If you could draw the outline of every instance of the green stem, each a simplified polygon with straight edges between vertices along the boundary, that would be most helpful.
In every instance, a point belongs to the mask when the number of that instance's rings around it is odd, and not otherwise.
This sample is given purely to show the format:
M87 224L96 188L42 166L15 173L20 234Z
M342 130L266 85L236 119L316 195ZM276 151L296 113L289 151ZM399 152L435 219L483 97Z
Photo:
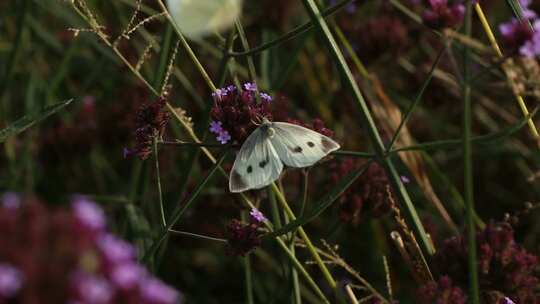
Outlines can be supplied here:
M293 286L293 290L292 299L294 304L301 304L302 302L301 296L300 287L297 270L294 268L292 264L291 265L291 277ZM296 254L295 249L295 236L296 232L294 230L291 235L291 241L289 246L290 250L294 255ZM289 217L287 216L286 212L284 212L285 224L288 224L290 221Z
M17 56L19 53L21 45L23 33L26 27L26 23L25 21L29 11L28 6L31 0L24 0L22 2L17 10L18 14L16 24L17 33L11 50L7 59L3 77L0 83L0 97L1 99L5 91L9 84L13 70L15 66Z
M320 257L316 249L302 227L298 227L298 232L300 236L305 243L308 250L311 254L322 273L325 279L332 289L336 288L337 284L324 263ZM284 196L278 188L275 183L272 183L271 186L274 193L275 193L278 200L286 212L291 221L296 220L296 217L291 209L288 204Z
M387 151L391 151L394 145L398 138L401 131L408 121L411 115L416 107L420 102L426 89L433 78L434 72L444 53L445 48L442 48L439 52L432 66L428 75L416 97L414 101L411 105L407 110L404 116L394 134L389 145L388 146Z
M281 248L282 248L293 263L293 264L298 271L302 274L308 283L314 290L318 296L322 299L324 303L330 303L329 301L314 281L310 274L309 274L288 247L285 243L282 238L278 237L276 240Z
M160 175L159 159L158 150L157 140L157 136L155 136L153 140L153 145L156 175L159 202L162 228L165 228L167 224L166 221L164 209L162 190Z
M254 303L253 292L253 281L251 262L251 253L247 253L243 258L244 267L245 275L245 282L246 294L247 302L248 304L252 304ZM242 220L246 222L246 213L244 210L241 215Z
M250 48L249 45L244 29L240 21L237 19L235 23L238 34L242 45L244 49L248 50ZM252 55L248 55L247 58L248 69L249 75L252 81L256 83L257 83L257 76L254 62L253 57Z
M376 153L389 178L389 180L395 191L397 197L405 208L409 219L415 232L418 237L423 248L428 254L432 255L435 251L431 242L427 235L413 204L407 192L400 179L400 177L390 158L385 158L385 148L375 124L371 116L369 109L343 56L326 22L322 17L318 8L314 0L303 0L305 8L321 33L329 47L332 56L338 69L345 79L345 83L355 99L364 123L366 127Z
M309 30L315 25L311 21L303 24L295 28L289 32L273 40L251 49L246 50L242 52L229 52L229 56L238 57L253 55L277 46L287 41L292 39L301 34ZM344 0L328 8L322 12L323 17L327 18L346 6L354 0Z
M190 232L182 231L171 229L167 230L171 233L173 233L179 235L191 237L197 239L207 240L225 243L228 241L225 239L212 237L204 235L192 233Z
M464 54L464 102L463 125L463 147L464 169L464 196L466 208L467 237L468 243L468 261L469 283L469 301L473 304L479 304L479 295L478 274L477 259L476 236L476 227L474 217L474 199L473 172L471 134L472 115L470 79L471 75L470 62L471 51L469 47L465 45ZM470 37L472 30L472 0L466 1L466 11L464 28L466 36Z
M210 77L204 68L191 48L189 44L183 35L180 29L176 23L172 18L162 0L157 0L157 2L160 7L165 14L167 19L173 26L177 34L181 44L188 54L190 58L207 84L211 90L213 92L217 90L216 86L215 86Z

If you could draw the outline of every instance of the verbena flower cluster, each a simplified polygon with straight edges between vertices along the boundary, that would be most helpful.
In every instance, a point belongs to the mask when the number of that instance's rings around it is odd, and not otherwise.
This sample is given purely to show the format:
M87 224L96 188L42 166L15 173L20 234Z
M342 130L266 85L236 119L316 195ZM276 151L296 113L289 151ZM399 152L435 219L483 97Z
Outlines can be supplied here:
M263 117L271 119L270 104L272 100L271 96L258 90L256 84L247 82L243 84L242 88L240 89L233 85L228 86L217 90L212 95L214 100L214 104L210 113L213 120L210 125L210 131L215 134L218 141L223 144L230 142L242 143L256 127L256 123L259 123Z
M136 146L131 150L126 148L124 151L124 157L135 155L143 160L148 158L151 154L153 141L156 137L162 134L169 119L169 113L165 111L166 99L165 97L160 97L154 102L149 104L145 104L136 112L135 123L136 128L135 133Z
M388 196L389 182L387 176L383 168L377 162L370 164L363 174L358 178L356 182L345 191L338 199L339 205L339 216L342 221L357 224L360 219L361 212L363 208L369 208L373 216L378 217L388 214L391 209L392 199ZM355 170L359 169L365 162L350 158L345 158L334 163L331 170L330 179L334 185L345 176Z
M482 231L477 233L478 258L480 290L484 298L489 298L483 303L512 303L510 301L517 303L539 303L535 288L539 282L536 270L538 263L538 257L529 252L515 241L512 227L507 223L491 223ZM443 244L434 257L432 265L441 278L438 285L423 286L419 290L419 297L424 298L429 294L433 294L433 299L439 299L449 294L454 294L459 299L457 286L466 292L468 285L468 278L467 257L468 253L467 242L463 235L445 240ZM443 303L459 303L457 302L439 302ZM440 303L433 300L431 303Z
M520 55L532 58L540 54L540 21L537 15L533 10L529 9L532 1L530 0L519 0L521 6L523 10L523 20L513 18L508 22L500 24L499 29L506 47L514 50L518 50Z
M460 24L463 20L465 12L465 7L462 0L457 0L454 1L450 0L426 0L429 8L424 11L422 15L423 22L428 26L434 29L438 29L449 28L454 27Z
M259 229L266 219L264 215L258 209L252 209L250 212L250 219L249 223L243 223L235 218L227 225L227 254L238 256L243 256L260 245L261 241L260 237L261 233Z
M430 282L419 288L417 292L417 296L418 304L431 304L435 303L440 304L466 304L466 298L465 294L462 289L454 285L451 279L447 276L441 276L437 282Z
M137 263L137 254L134 246L107 231L104 211L93 202L83 197L74 197L71 210L49 210L37 199L22 199L14 193L6 193L0 199L0 295L0 303L49 303L114 304L118 303L135 304L176 304L181 302L180 293L150 274L144 267Z

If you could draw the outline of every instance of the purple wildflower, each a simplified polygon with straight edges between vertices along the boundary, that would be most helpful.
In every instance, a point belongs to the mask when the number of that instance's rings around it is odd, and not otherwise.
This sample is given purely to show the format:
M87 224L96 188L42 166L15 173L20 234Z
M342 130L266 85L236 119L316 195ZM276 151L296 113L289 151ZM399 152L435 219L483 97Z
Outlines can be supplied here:
M154 278L150 278L141 283L141 293L144 303L155 304L175 304L180 302L180 294L176 290L165 284L161 281Z
M212 92L212 96L215 98L222 98L226 96L227 96L228 91L225 89L217 89L213 94Z
M244 89L247 91L255 92L257 91L257 87L256 83L251 83L249 82L244 84Z
M266 93L262 92L260 93L260 97L263 101L267 102L271 102L272 101L272 97Z
M521 5L523 17L526 19L531 20L536 18L537 16L537 14L532 10L528 7L531 5L532 1L530 0L519 0L520 5Z
M533 58L539 55L540 55L540 20L536 20L534 23L533 27L534 29L534 33L531 39L526 42L521 46L519 50L520 54L526 57Z
M22 287L23 277L22 273L16 268L8 264L0 264L0 299L5 298L10 298L14 297L21 288Z
M400 178L400 179L402 182L402 183L406 184L410 183L410 179L406 176L405 175L401 175Z
M256 95L253 90L258 89L254 83L246 83L242 86L246 89L243 91L238 90L235 86L231 85L221 89L228 91L227 95L220 98L214 97L214 104L210 112L212 120L221 122L222 132L218 133L218 141L225 143L232 141L241 144L253 130L257 127L254 123L265 117L271 120L270 106L270 102L258 102Z
M528 41L530 41L533 36L533 32L527 22L522 22L514 18L508 22L499 25L499 29L505 46L511 49L518 49L522 47Z
M504 303L502 304L514 304L516 303L509 298L510 297L505 297L504 299Z
M14 210L19 208L21 202L20 201L20 197L17 193L13 192L5 192L0 198L1 206L7 209Z
M101 251L107 260L109 262L113 264L130 261L134 259L136 255L136 251L134 246L127 242L111 234L107 234L98 239L98 246Z
M110 275L111 279L115 286L121 289L129 289L137 286L141 279L145 277L146 271L143 267L135 263L127 262L128 263L123 263L117 266L112 270Z
M95 203L91 201L83 196L79 196L75 198L72 204L73 213L79 224L85 228L94 231L101 231L105 228L106 224L106 219L104 211Z
M222 124L220 121L212 121L210 124L210 131L213 133L218 134L222 132L223 131Z
M74 277L75 286L78 296L82 303L102 304L111 303L114 294L114 290L107 280L103 278L88 274L84 273L77 273Z
M266 219L264 215L256 208L253 208L250 212L251 217L256 221L260 223L265 221Z
M222 144L226 144L231 138L230 134L225 130L221 130L223 131L219 133L217 137L217 140Z

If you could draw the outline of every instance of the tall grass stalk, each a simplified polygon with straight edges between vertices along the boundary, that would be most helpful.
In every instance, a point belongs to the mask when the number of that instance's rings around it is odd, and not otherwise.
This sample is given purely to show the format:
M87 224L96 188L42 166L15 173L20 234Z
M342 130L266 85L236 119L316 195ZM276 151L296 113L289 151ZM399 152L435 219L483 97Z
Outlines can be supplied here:
M473 304L479 304L478 266L477 260L476 237L476 227L474 217L474 196L473 173L472 145L471 142L472 114L470 77L471 79L471 51L469 47L465 45L464 54L464 78L463 95L464 99L463 120L463 152L464 174L464 196L466 208L466 221L467 231L468 253L469 291L469 301ZM472 0L466 1L466 10L464 28L465 36L471 36L472 32Z
M318 7L314 0L303 0L304 6L308 13L327 43L333 59L337 68L343 76L346 85L352 94L359 108L361 116L377 155L386 172L400 202L405 206L409 219L412 221L414 230L418 236L424 250L429 254L433 254L435 250L432 243L427 235L414 206L407 192L400 179L400 177L391 159L386 157L385 148L380 136L377 128L371 116L369 109L343 56L326 22L322 17Z

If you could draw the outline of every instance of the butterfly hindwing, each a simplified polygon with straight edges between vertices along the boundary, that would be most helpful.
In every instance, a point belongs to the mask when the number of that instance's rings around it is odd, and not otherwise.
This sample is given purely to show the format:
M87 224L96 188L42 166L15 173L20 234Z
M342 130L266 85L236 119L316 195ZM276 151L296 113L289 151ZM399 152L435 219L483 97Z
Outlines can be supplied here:
M283 164L280 159L269 138L268 133L258 127L245 141L237 155L232 169L230 174L229 187L231 192L240 192L252 189L262 188L278 178L283 168Z
M292 167L306 167L312 165L331 152L340 148L338 143L326 136L314 131L298 125L282 122L273 122L272 127L275 131L270 140L282 162L286 165Z

